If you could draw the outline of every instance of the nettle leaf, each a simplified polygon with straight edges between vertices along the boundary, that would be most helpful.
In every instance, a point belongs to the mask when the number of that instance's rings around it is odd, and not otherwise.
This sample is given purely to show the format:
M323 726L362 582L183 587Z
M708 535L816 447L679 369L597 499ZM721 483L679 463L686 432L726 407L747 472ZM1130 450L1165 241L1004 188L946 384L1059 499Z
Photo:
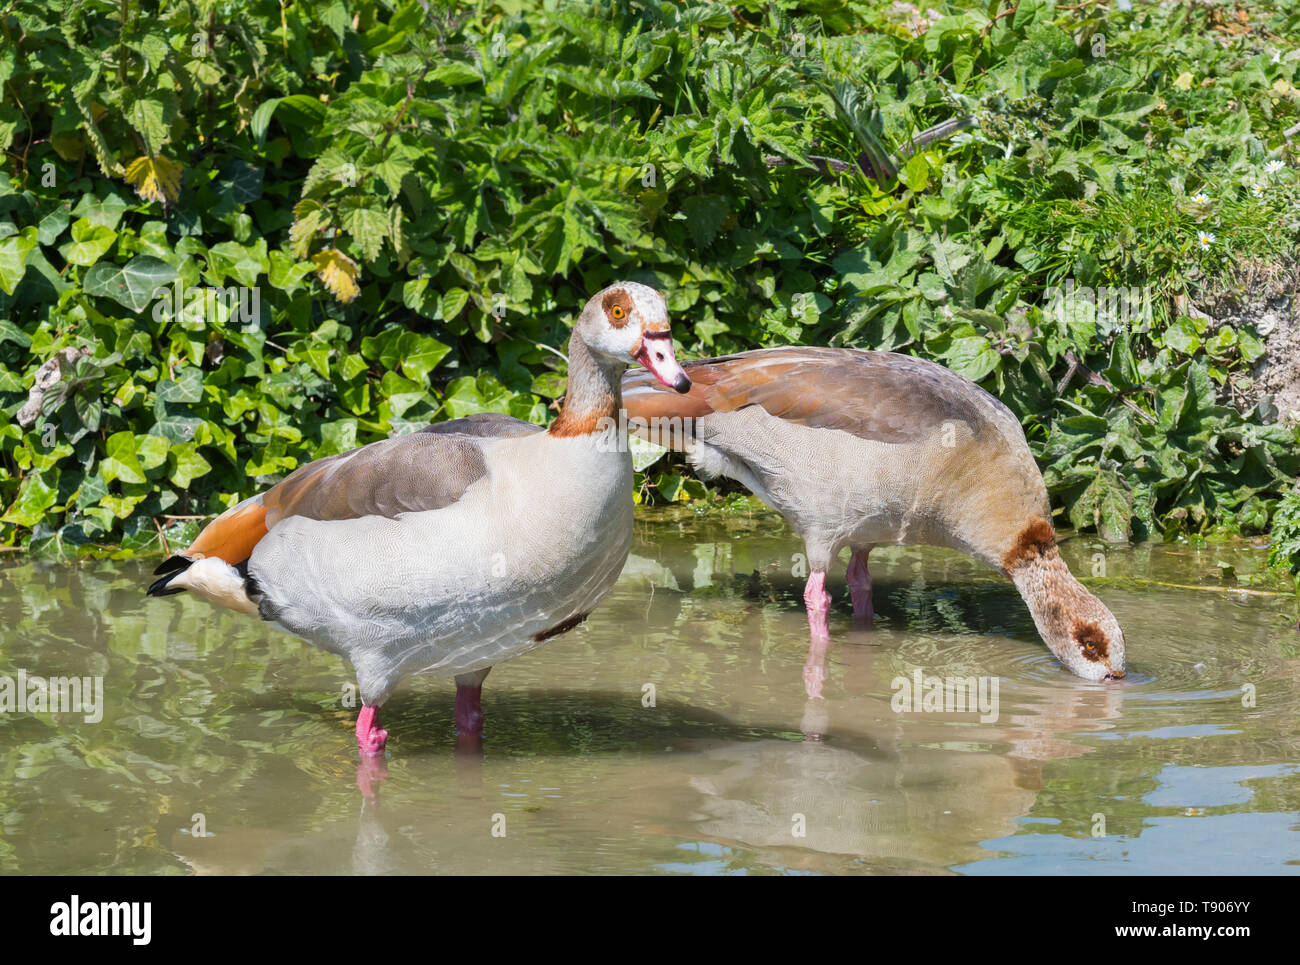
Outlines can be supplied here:
M330 148L316 160L303 183L302 194L306 197L325 188L337 186L356 187L360 180L360 169L355 158L339 148Z
M126 121L141 135L149 155L155 155L169 139L170 129L178 114L178 99L174 91L162 89L140 96L130 90L124 92L123 104Z
M294 222L290 230L290 236L293 253L302 260L308 257L312 243L318 233L329 224L331 219L329 213L322 203L313 199L303 199L294 208Z
M415 170L415 162L420 158L420 153L417 149L401 144L391 145L383 156L371 165L371 169L382 181L392 195L396 196L401 192L403 178Z
M948 366L956 373L975 382L983 380L999 366L1002 358L992 347L986 338L979 336L967 336L954 339L943 357Z
M1114 471L1097 469L1091 482L1070 508L1069 513L1071 524L1077 529L1095 527L1098 533L1109 542L1127 542L1131 535L1131 518L1133 514L1133 503L1132 496L1124 482Z
M730 208L725 198L716 195L691 196L682 203L682 212L685 218L688 231L693 242L702 247L709 245L715 238L730 214Z
M173 266L158 258L147 255L139 255L123 266L104 263L95 264L86 273L83 280L83 289L87 295L109 298L139 314L149 305L158 289L163 288L176 279L177 271Z
M340 301L346 304L355 298L361 291L356 281L359 274L359 268L353 260L337 249L328 249L317 253L312 258L312 262L322 283Z
M441 65L429 73L428 77L431 81L449 86L460 86L479 82L483 79L479 71L469 64L453 61Z
M140 197L148 201L156 201L165 205L174 202L180 197L181 185L184 169L182 165L160 156L143 156L133 160L126 170L125 176L127 183L134 187Z
M364 258L368 261L373 261L378 256L389 229L389 218L385 209L369 206L362 198L348 197L339 204L340 215L343 228L357 244Z

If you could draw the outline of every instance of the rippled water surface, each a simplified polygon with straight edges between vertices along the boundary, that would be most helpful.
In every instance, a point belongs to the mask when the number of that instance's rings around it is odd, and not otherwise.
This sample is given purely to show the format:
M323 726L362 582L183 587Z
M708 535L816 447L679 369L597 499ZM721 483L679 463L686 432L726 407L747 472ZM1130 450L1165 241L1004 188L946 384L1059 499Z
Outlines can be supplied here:
M1225 587L1219 562L1246 576L1264 564L1260 549L1145 546L1115 550L1074 538L1062 551L1081 578L1104 564L1106 578L1088 580L1126 628L1131 672L1127 681L1090 685L1063 672L1038 639L1024 605L1006 580L955 553L925 548L879 548L871 556L878 619L873 629L854 623L839 569L822 699L808 699L804 673L810 650L796 540L774 516L722 518L675 513L638 519L638 538L621 581L585 626L493 671L484 688L485 739L480 753L456 750L450 680L410 678L383 709L389 749L383 768L360 769L345 697L351 669L336 659L252 619L212 608L185 595L153 600L142 594L153 561L40 564L10 557L0 568L0 675L102 675L104 719L92 724L73 714L0 712L0 873L409 873L1293 873L1300 869L1300 640L1293 598ZM997 678L997 720L970 713L894 712L892 682L920 668L925 675Z

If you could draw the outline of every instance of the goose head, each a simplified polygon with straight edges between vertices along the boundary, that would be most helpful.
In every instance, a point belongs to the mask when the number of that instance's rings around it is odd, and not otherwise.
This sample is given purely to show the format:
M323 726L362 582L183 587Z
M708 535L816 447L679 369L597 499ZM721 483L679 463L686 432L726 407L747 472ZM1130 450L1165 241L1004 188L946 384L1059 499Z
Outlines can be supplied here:
M600 291L588 301L575 326L575 334L596 358L620 371L634 361L643 365L664 385L682 393L689 391L690 381L674 354L665 297L653 288L634 282L616 282Z
M1053 544L1037 555L1008 570L1009 574L1025 601L1041 637L1058 660L1071 672L1083 678L1095 681L1119 679L1126 675L1124 634L1111 610L1075 578Z
M1094 681L1120 679L1125 676L1125 642L1122 629L1108 607L1071 577L1071 605L1052 620L1044 620L1039 629L1049 647L1066 668L1078 676Z

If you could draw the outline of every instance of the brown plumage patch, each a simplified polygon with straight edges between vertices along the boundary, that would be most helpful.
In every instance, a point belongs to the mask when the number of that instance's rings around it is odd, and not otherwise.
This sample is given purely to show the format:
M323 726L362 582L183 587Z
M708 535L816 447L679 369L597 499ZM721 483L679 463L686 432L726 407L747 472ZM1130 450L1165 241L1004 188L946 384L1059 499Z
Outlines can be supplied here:
M918 442L928 438L946 423L964 423L978 436L993 426L987 414L970 399L971 384L948 370L916 358L889 353L809 347L783 347L682 363L693 385L700 385L699 396L715 412L732 412L756 404L775 417L809 427L836 429L864 439L894 444ZM672 389L658 385L647 371L630 370L624 378L625 396L634 385L676 396Z
M556 625L533 635L532 639L536 642L541 642L562 634L574 628L584 622L589 614L581 613L570 617Z
M1009 573L1017 567L1034 561L1055 548L1056 544L1054 530L1050 522L1041 518L1035 518L1028 523L1017 535L1011 547L1004 555L1002 562L1004 571Z
M554 438L568 438L594 434L608 424L602 420L614 418L616 414L612 400L606 409L574 415L567 410L562 410L546 431Z
M236 565L248 559L254 547L268 532L266 507L255 502L236 509L228 510L207 526L190 546L184 555L192 561L209 557L217 557L231 565Z
M1100 661L1108 656L1108 642L1103 631L1095 622L1076 620L1073 627L1072 634L1083 648L1083 656L1092 661Z
M633 306L631 297L624 289L616 289L607 293L602 300L602 307L611 326L615 328L621 328L629 321Z

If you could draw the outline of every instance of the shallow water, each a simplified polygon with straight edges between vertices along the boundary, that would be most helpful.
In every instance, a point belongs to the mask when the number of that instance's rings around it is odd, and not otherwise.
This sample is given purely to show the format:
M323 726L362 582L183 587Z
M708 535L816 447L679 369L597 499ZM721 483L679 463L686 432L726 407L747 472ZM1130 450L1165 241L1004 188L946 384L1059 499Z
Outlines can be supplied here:
M88 724L80 714L0 713L0 873L962 873L1177 874L1294 873L1300 869L1300 637L1291 596L1237 593L1219 579L1220 561L1247 575L1263 566L1263 551L1248 548L1108 547L1074 538L1062 551L1081 578L1104 563L1107 578L1089 581L1126 628L1130 675L1124 682L1086 683L1062 670L1038 639L1024 605L1006 580L955 553L927 548L878 548L871 557L878 620L871 630L853 621L841 570L830 581L835 598L822 699L808 699L803 670L809 656L798 542L774 516L699 517L686 511L639 517L637 541L619 584L583 627L493 671L484 688L485 736L481 753L455 752L451 681L420 677L404 682L381 715L390 735L385 775L359 767L345 695L352 678L347 665L265 625L182 596L145 598L150 561L43 564L12 558L0 568L0 675L102 675L103 720ZM892 681L919 668L925 675L997 678L998 719L982 723L979 713L894 712Z

